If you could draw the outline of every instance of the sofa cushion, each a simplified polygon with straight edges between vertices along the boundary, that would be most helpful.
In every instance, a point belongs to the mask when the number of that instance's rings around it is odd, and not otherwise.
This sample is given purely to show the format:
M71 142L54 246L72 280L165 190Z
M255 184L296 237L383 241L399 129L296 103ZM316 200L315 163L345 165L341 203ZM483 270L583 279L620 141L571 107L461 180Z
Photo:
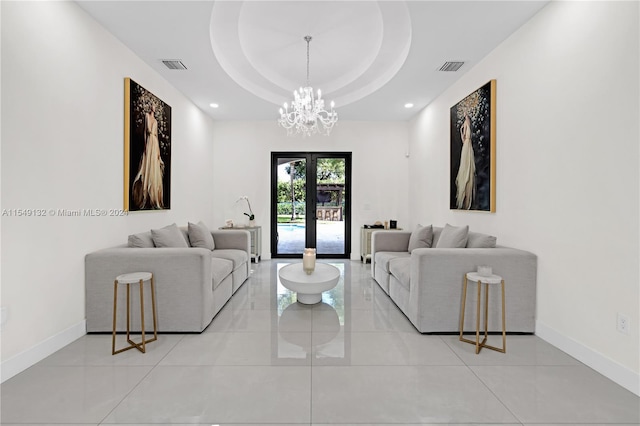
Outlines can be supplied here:
M410 285L411 257L403 257L399 258L396 258L389 261L389 271L408 292L410 289Z
M212 281L212 289L215 290L222 281L233 272L233 261L221 258L211 257Z
M432 247L437 247L437 244L441 234L443 228L441 227L439 227L433 226L433 234Z
M214 240L210 230L201 220L198 224L196 224L189 222L188 225L188 234L190 243L192 247L196 247L203 248L210 250L215 250L215 245Z
M433 233L433 229L432 225L426 226L422 226L418 224L416 229L412 232L409 241L408 248L408 252L412 252L416 248L432 248Z
M466 248L495 248L497 239L496 237L485 234L473 232L468 232L468 238Z
M211 252L212 258L218 258L225 259L231 261L233 266L233 270L234 270L243 265L249 260L247 252L243 250L233 249L216 249Z
M128 247L137 248L153 248L154 244L151 232L148 231L143 233L133 234L128 236Z
M437 248L465 248L467 244L468 234L468 226L456 227L447 224L442 231L437 243Z
M188 248L189 246L183 234L176 224L173 224L160 229L152 229L151 232L153 241L156 247L181 247Z
M389 263L392 259L401 258L410 258L410 252L389 252L383 251L381 252L375 252L375 260L376 268L381 267L385 272L389 273Z

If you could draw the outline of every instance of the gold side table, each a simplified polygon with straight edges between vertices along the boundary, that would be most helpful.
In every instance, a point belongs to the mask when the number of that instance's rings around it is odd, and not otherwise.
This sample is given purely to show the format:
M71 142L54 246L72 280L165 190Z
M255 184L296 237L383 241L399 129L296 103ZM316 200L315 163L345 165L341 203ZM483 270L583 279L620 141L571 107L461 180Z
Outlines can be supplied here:
M157 340L157 331L156 308L154 282L153 274L149 272L137 272L120 275L116 278L114 284L113 330L112 341L112 355L120 353L133 348L136 348L144 354L146 351L146 344ZM131 345L121 349L115 350L116 332L117 294L119 284L126 284L127 288L127 303L126 314L127 318L126 333L127 342ZM141 336L141 343L136 343L130 339L130 285L135 283L139 284L140 300ZM150 281L153 319L153 331L154 337L147 340L145 335L144 312L144 281Z
M506 352L506 326L505 315L505 283L501 276L495 275L484 276L475 272L465 273L462 300L462 310L460 324L460 341L476 345L476 354L478 354L482 348L485 348L504 353ZM486 344L488 333L488 309L489 285L494 285L500 283L502 294L502 348L491 346ZM467 288L468 281L477 282L478 290L477 289L476 318L476 337L475 341L467 339L463 337L465 311ZM483 283L485 288L484 323L484 338L480 343L480 321L481 299L481 290Z

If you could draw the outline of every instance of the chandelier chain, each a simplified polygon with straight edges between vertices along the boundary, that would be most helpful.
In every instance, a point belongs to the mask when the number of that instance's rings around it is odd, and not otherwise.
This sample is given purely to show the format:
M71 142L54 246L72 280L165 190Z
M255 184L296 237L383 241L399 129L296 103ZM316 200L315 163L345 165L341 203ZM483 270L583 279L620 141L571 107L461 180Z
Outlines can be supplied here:
M312 37L308 35L304 38L307 43L307 70L306 78L307 76L306 82L307 87L310 86L309 72L310 56L310 52L309 54L310 48L310 42L312 39Z

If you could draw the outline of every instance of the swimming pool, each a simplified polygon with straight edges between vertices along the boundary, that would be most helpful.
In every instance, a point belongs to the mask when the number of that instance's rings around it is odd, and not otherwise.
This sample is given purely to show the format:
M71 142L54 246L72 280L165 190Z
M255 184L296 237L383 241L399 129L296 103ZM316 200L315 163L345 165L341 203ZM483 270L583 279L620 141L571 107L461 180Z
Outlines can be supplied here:
M277 226L279 232L284 231L289 231L293 232L306 229L304 224L278 224Z

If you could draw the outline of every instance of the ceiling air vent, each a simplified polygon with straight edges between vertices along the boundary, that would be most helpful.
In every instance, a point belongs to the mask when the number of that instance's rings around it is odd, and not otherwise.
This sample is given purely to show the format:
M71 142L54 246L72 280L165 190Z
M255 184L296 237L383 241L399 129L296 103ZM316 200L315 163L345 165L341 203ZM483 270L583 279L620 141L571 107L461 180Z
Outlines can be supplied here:
M465 62L447 62L438 70L441 71L449 71L454 72L458 70L464 63Z
M185 70L188 68L179 60L162 60L162 63L168 68L174 70Z

